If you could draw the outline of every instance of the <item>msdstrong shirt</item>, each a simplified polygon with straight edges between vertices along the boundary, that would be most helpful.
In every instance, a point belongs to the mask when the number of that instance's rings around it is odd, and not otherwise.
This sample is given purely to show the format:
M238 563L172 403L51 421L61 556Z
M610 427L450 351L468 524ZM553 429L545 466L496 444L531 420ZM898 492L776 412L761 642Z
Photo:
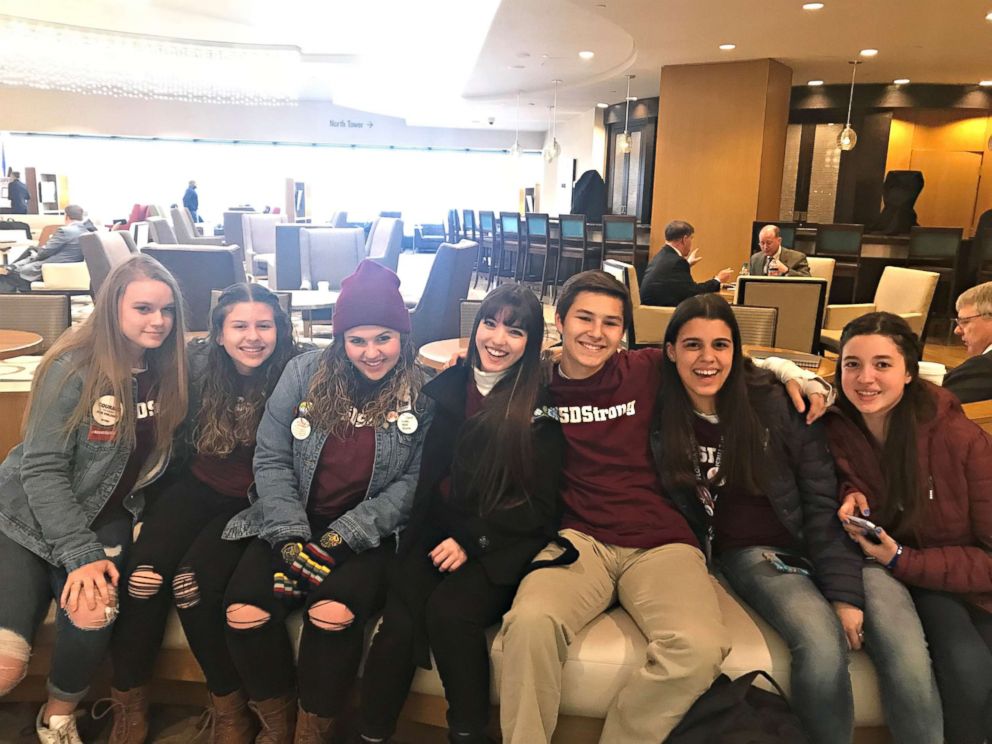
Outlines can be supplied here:
M554 404L542 412L558 420L568 444L564 458L561 493L565 508L562 526L583 532L606 544L636 548L651 548L670 543L684 543L698 547L698 542L682 515L663 494L649 445L649 431L661 377L661 349L617 353L595 375L583 380L569 380L562 377L557 367L549 390Z

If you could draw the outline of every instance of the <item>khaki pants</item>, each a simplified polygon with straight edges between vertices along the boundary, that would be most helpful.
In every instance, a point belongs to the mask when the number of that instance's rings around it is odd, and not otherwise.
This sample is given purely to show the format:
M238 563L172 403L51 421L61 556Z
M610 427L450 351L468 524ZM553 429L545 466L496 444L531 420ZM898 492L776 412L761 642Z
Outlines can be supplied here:
M706 691L718 674L731 642L723 623L714 586L701 551L685 544L672 544L650 549L625 548L603 544L583 533L569 529L561 531L579 550L579 558L573 565L539 569L526 576L503 623L503 667L500 695L501 725L504 744L537 744L550 741L555 728L561 696L562 666L566 659L568 646L583 627L618 601L648 639L645 662L611 702L600 741L604 744L658 744L665 739L696 699ZM560 549L550 546L538 558L552 557Z

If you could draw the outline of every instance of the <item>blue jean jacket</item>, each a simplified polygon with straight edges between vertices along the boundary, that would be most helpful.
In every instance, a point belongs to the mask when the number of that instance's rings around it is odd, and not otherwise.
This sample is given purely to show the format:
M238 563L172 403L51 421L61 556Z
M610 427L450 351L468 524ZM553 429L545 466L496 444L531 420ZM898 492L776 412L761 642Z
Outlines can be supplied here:
M43 403L32 407L24 441L13 448L0 466L0 530L14 541L50 563L70 571L106 557L103 546L90 527L109 499L122 475L131 450L119 441L90 441L88 436L92 419L89 415L74 431L66 434L63 428L82 395L83 373L74 366L70 354L54 359L33 398ZM144 498L139 489L151 483L164 469L169 457L167 453L158 461L146 463L133 490L123 501L124 506L137 520L144 506Z
M223 537L232 540L258 535L271 544L293 538L312 538L306 508L313 480L328 433L315 428L305 440L294 439L290 428L301 402L306 401L311 379L318 369L322 350L300 354L288 363L267 403L257 434L254 460L255 490L249 494L252 505L227 523ZM382 538L403 528L408 520L420 466L422 442L431 417L428 397L418 395L412 410L418 421L416 432L404 435L395 423L375 429L375 448L373 470L364 500L332 523L329 528L337 532L354 551L359 552L378 546Z

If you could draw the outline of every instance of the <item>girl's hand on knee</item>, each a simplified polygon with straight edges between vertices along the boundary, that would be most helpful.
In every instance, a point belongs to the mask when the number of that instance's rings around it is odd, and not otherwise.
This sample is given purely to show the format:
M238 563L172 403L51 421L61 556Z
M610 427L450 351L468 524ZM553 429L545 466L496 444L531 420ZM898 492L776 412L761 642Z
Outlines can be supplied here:
M436 546L429 554L432 561L435 566L439 571L452 572L461 567L467 560L467 555L460 545L452 538L447 538Z
M863 611L851 604L835 600L832 604L839 619L851 650L860 650L864 642L863 624Z
M98 560L71 571L68 575L60 600L60 606L74 613L78 610L80 596L86 601L87 608L95 611L98 599L107 605L112 604L112 594L107 581L108 577L115 588L118 584L120 572L111 560Z

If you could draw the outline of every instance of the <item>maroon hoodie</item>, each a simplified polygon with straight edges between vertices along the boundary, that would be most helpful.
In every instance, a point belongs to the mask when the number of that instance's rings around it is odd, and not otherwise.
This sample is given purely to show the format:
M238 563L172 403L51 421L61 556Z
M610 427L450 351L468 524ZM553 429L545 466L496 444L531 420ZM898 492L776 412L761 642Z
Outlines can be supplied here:
M931 421L917 424L917 454L922 488L926 489L927 498L923 517L911 540L907 540L893 573L906 584L964 595L970 602L992 613L992 437L965 416L957 399L950 392L924 381L936 404L936 414ZM885 480L880 467L877 450L859 427L835 406L826 418L829 443L838 467L841 499L853 490L864 493L874 513L883 504Z

